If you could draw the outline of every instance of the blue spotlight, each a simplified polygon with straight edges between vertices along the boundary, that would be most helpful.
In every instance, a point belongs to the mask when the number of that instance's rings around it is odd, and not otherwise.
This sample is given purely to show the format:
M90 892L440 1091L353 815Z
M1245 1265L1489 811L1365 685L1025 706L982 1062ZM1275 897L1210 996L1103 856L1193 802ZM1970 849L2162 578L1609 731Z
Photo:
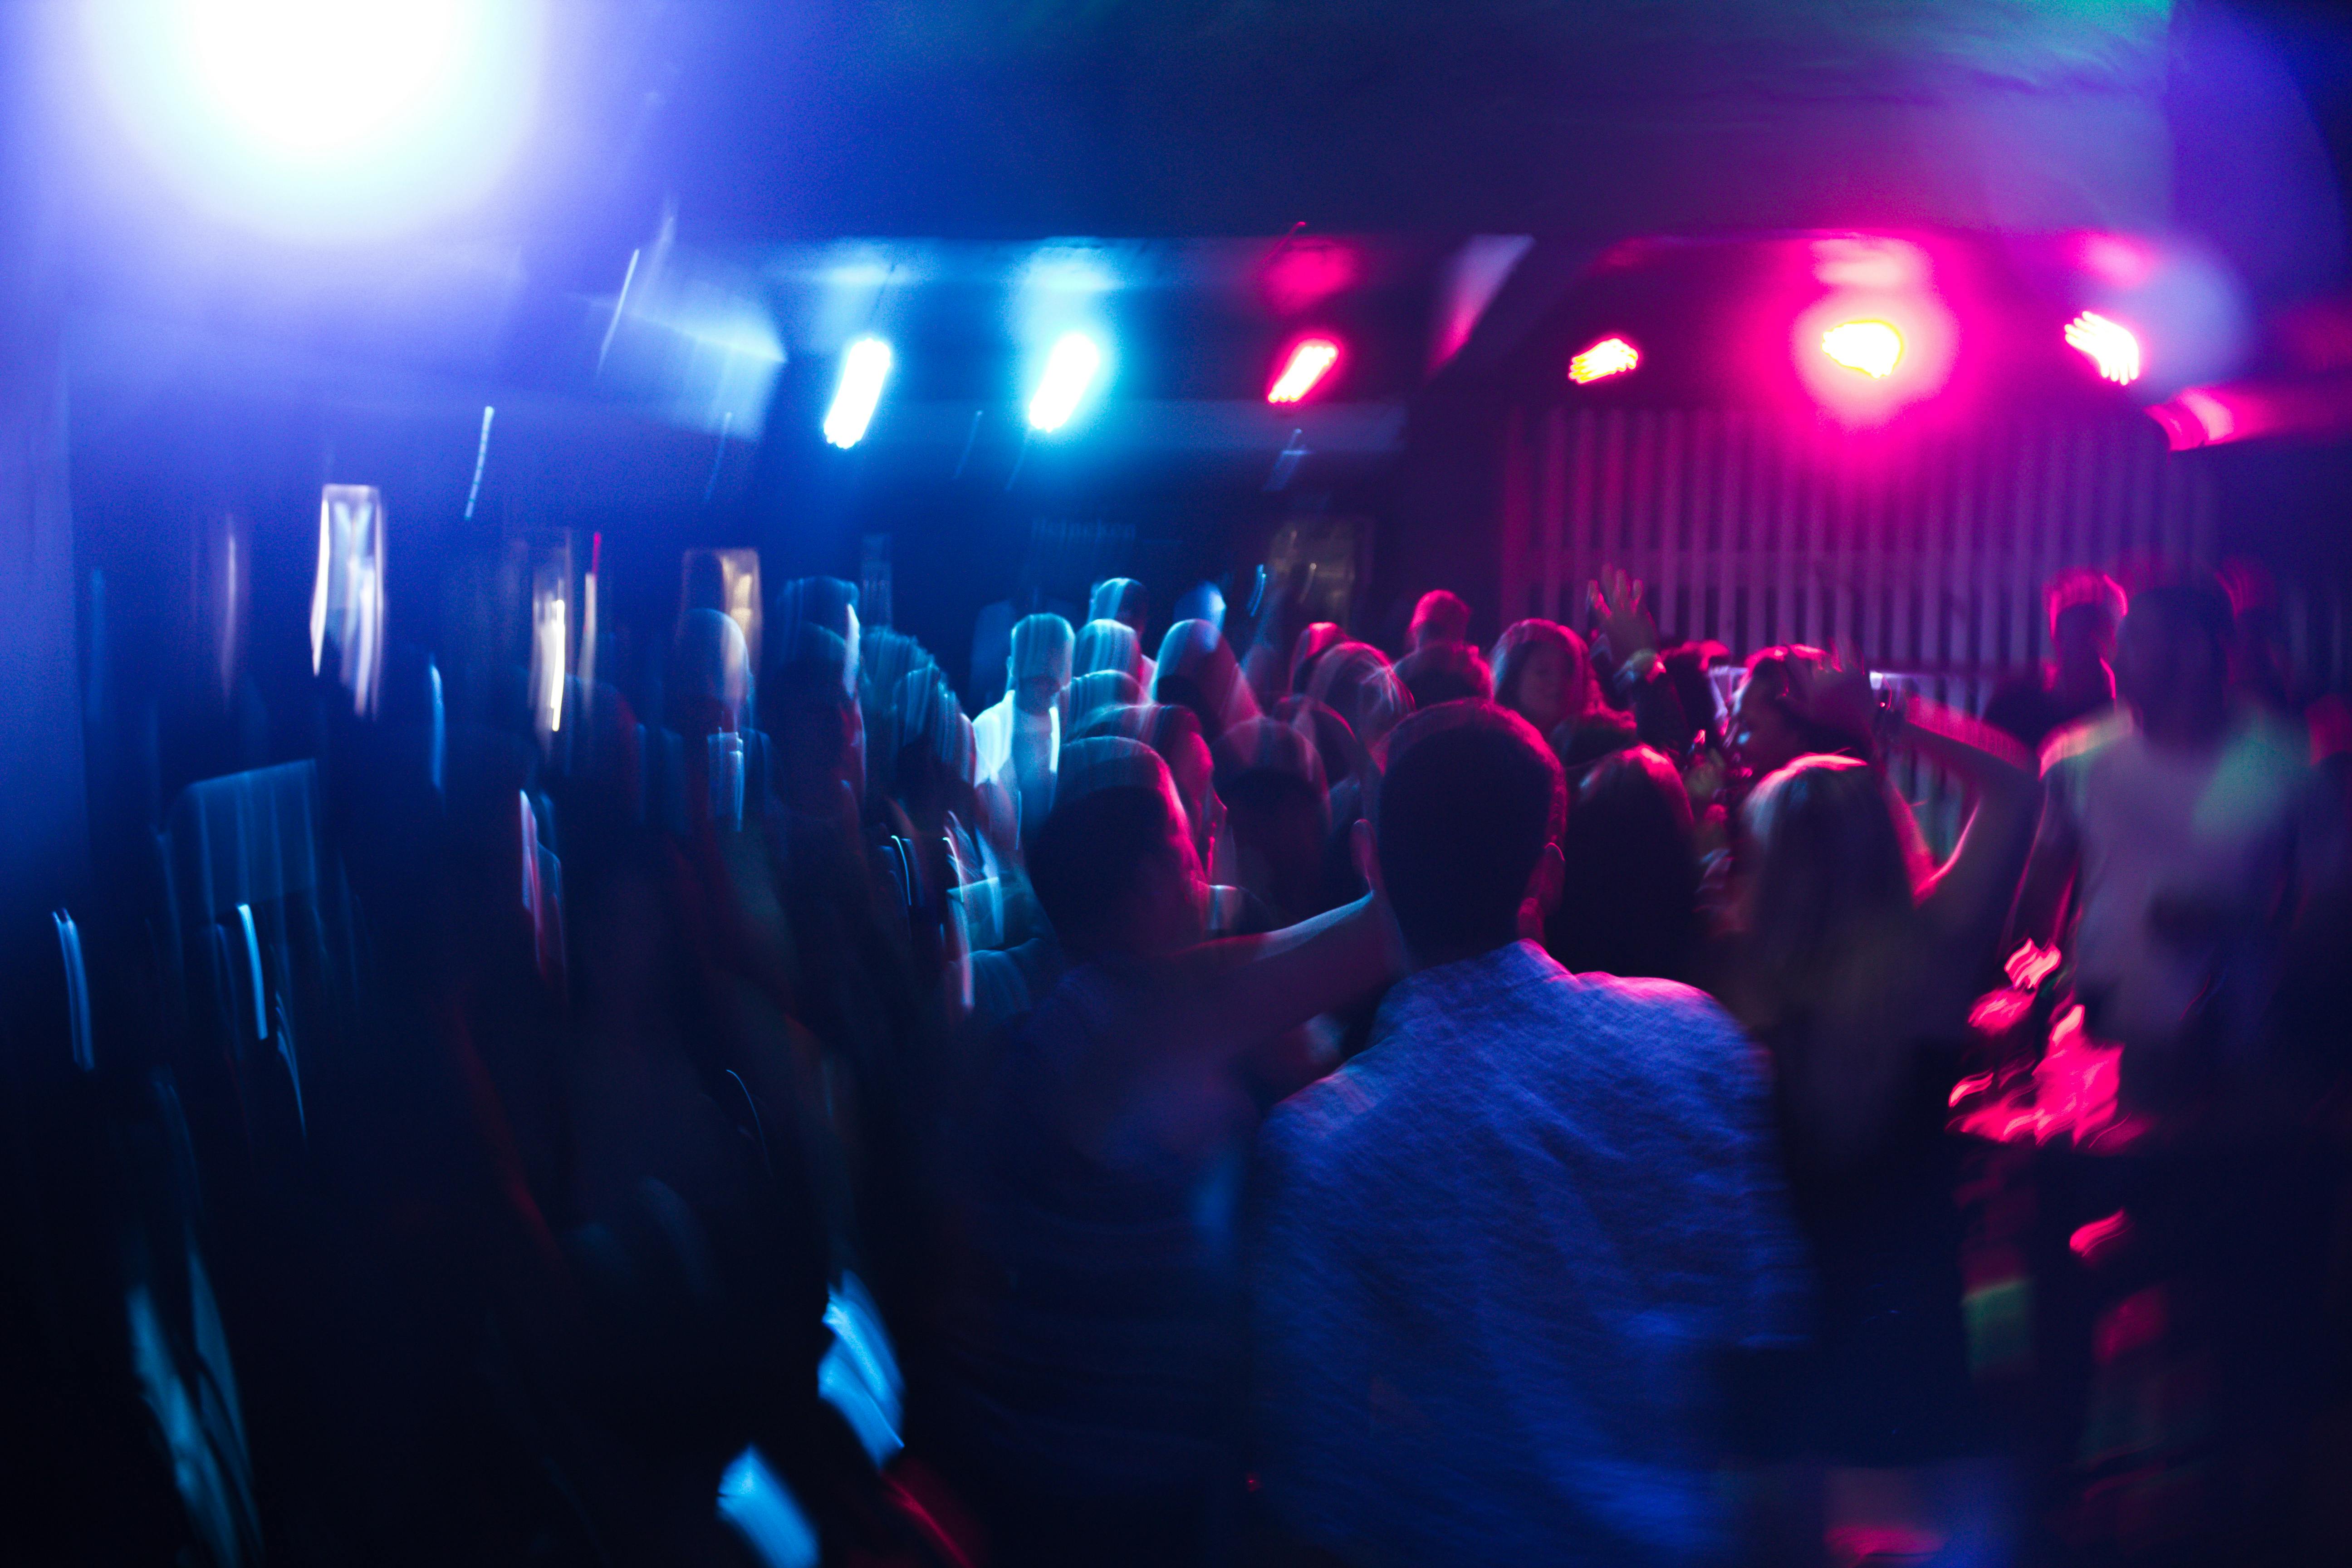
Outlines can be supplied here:
M866 432L893 363L893 352L887 343L877 338L864 338L850 345L845 355L837 391L823 425L824 438L833 446L845 449L856 445Z
M1072 416L1101 365L1103 355L1099 345L1085 333L1074 331L1064 334L1054 345L1028 408L1028 422L1034 430L1049 434L1062 428Z
M129 131L198 204L217 214L297 239L376 237L454 210L478 197L499 177L529 120L537 86L543 18L542 0L89 0L85 14L100 80Z

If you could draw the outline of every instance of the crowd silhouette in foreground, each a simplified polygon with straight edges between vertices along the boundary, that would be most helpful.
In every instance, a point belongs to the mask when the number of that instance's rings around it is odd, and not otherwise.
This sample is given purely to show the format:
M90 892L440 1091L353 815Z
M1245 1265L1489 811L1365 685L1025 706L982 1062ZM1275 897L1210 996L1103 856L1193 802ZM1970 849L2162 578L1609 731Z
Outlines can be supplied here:
M1035 614L1011 625L1003 697L973 716L923 647L860 619L848 584L801 580L771 608L758 671L741 625L714 608L684 616L654 712L574 681L559 753L491 695L442 692L430 660L394 650L380 716L331 735L321 791L378 999L342 1068L312 1071L306 1149L343 1130L283 1234L308 1237L278 1365L247 1355L253 1447L287 1538L362 1519L375 1551L604 1562L1113 1564L2303 1562L2344 1547L2351 1411L2346 853L2352 731L2339 700L2299 693L2219 580L2180 570L2125 589L2087 571L2052 584L2053 667L1999 692L1982 718L1937 706L1843 652L1776 646L1719 681L1720 646L1664 641L1632 580L1593 584L1585 632L1532 618L1474 647L1471 605L1427 594L1396 659L1276 595L1238 653L1213 613L1154 630L1142 584L1099 584L1085 626ZM1932 845L1897 785L1898 762L1942 773L1965 799L1958 834ZM229 1116L191 1083L192 1122Z

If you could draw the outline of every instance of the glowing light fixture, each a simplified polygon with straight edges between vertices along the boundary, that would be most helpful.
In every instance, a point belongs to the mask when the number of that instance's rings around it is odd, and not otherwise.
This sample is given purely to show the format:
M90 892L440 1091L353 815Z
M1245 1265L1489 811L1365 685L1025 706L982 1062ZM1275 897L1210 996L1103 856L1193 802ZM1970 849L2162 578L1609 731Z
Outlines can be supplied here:
M1048 434L1059 430L1069 421L1101 365L1102 351L1093 339L1082 332L1073 331L1065 334L1054 344L1026 414L1032 429Z
M836 393L822 426L827 443L845 449L855 446L866 432L893 363L893 353L887 342L868 337L852 343L845 354Z
M1266 402L1277 405L1297 404L1306 397L1334 369L1341 354L1339 344L1328 338L1312 337L1298 342L1289 354L1281 372L1266 394Z
M1879 320L1844 321L1823 332L1821 350L1833 362L1877 380L1891 375L1902 358L1905 344L1901 333L1891 324Z
M1571 358L1569 368L1569 377L1579 384L1586 384L1601 379L1633 371L1639 363L1638 351L1625 340L1612 336L1600 341Z
M542 0L92 0L83 8L95 63L129 130L202 201L227 215L306 238L383 233L478 196L498 176L527 122L537 87Z
M2136 336L2121 324L2093 311L2084 310L2064 327L2064 342L2090 358L2103 378L2127 386L2141 374L2141 350Z

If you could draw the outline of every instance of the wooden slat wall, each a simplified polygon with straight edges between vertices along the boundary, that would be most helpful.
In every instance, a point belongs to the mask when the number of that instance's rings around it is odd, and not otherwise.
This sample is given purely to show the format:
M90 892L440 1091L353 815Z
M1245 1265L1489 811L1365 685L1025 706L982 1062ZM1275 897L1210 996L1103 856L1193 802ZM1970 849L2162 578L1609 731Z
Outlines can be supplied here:
M2132 415L2100 423L2032 422L1961 432L1855 431L1783 415L1717 410L1578 410L1550 406L1515 413L1506 440L1503 586L1506 621L1538 614L1581 626L1587 583L1616 566L1643 579L1666 634L1722 641L1738 659L1774 643L1855 641L1874 668L1904 674L1930 697L1978 712L2000 679L2046 653L2040 587L2059 568L2148 558L2211 561L2216 544L2212 487L2202 470L2171 457L2154 424ZM2345 679L2346 636L2341 595L2284 583L2282 604L2300 667L2325 684ZM1938 780L1909 779L1932 838L1948 843L1958 808Z
M2147 421L2021 426L1973 434L1854 432L1781 416L1738 412L1550 409L1518 414L1508 439L1504 525L1506 620L1526 613L1580 622L1584 587L1607 566L1622 566L1645 580L1665 630L1723 641L1738 657L1775 643L1855 640L1877 668L1996 672L2027 665L2044 654L2040 585L2065 564L2110 565L2137 555L2210 561L2213 548L2212 505L2198 473L2169 459L2159 434Z

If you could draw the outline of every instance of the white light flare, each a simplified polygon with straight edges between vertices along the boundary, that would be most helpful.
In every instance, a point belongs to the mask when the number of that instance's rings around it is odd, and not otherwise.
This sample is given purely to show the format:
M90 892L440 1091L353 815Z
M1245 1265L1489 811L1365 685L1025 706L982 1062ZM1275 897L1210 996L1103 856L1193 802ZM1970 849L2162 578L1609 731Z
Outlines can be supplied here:
M1266 394L1266 402L1276 405L1297 404L1306 397L1337 364L1340 356L1339 345L1329 338L1316 337L1300 342L1289 355L1280 374Z
M870 336L854 342L845 352L836 393L823 425L824 437L831 446L845 449L855 446L866 433L894 362L890 344Z
M1821 349L1832 362L1879 381L1892 374L1903 357L1904 344L1900 332L1891 324L1884 321L1868 320L1842 322L1824 332Z
M1066 332L1054 345L1027 410L1028 425L1038 433L1051 434L1066 426L1101 366L1103 355L1099 345L1084 332Z
M2141 349L2137 338L2126 327L2095 312L2084 310L2063 328L2064 342L2088 357L2103 378L2121 385L2129 385L2140 377L2142 367Z
M490 188L518 147L537 100L543 38L543 0L84 0L80 9L100 85L133 137L206 208L290 237L309 240L374 237L461 207Z
M1600 341L1571 358L1569 369L1570 378L1578 384L1584 384L1634 370L1639 364L1639 353L1628 341L1613 336Z

